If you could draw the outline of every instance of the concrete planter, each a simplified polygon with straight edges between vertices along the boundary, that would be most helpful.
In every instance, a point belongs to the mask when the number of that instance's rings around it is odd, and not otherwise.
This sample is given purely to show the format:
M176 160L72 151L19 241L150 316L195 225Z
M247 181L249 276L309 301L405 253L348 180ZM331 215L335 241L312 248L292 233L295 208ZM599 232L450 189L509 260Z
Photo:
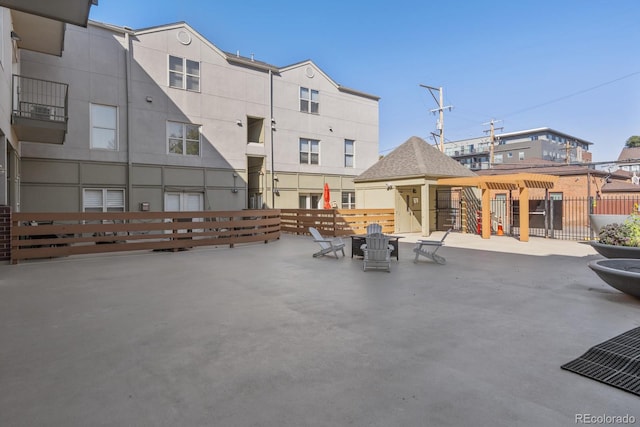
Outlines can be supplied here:
M598 214L590 214L589 216L592 229L597 237L600 232L601 228L609 224L622 224L630 215L620 215Z
M593 241L595 242L591 242L591 246L599 253L603 256L607 258L623 258L640 259L640 247L627 246L613 245L605 244Z
M591 261L588 265L599 277L612 287L622 292L640 299L640 259L625 259L615 258L613 259L603 259Z

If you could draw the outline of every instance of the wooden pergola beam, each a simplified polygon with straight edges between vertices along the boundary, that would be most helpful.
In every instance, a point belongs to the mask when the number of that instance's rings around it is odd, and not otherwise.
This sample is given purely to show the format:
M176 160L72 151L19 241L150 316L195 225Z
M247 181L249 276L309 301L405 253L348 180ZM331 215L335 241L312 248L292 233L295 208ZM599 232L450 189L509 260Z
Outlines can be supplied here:
M436 184L455 187L476 187L480 189L482 193L481 217L482 219L482 238L489 239L491 234L491 219L490 190L518 190L520 203L520 241L525 242L529 240L529 189L533 188L552 189L558 180L557 176L527 173L519 173L515 174L495 175L486 175L470 177L448 178L439 178Z

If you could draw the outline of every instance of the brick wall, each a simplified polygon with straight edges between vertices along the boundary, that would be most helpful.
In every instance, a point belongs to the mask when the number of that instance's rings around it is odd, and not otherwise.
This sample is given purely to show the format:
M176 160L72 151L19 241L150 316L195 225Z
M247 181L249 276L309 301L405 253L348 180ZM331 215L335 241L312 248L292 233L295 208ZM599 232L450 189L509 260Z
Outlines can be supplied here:
M0 261L9 260L11 253L11 241L10 237L11 227L11 210L9 206L0 206Z

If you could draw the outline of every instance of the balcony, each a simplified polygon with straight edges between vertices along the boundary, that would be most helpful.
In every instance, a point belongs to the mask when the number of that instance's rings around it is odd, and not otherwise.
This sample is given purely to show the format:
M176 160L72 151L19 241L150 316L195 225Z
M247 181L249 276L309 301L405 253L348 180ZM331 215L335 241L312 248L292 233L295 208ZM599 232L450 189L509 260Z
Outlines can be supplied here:
M12 87L13 91L12 116L12 126L20 141L60 144L64 143L67 130L68 90L67 84L13 75Z

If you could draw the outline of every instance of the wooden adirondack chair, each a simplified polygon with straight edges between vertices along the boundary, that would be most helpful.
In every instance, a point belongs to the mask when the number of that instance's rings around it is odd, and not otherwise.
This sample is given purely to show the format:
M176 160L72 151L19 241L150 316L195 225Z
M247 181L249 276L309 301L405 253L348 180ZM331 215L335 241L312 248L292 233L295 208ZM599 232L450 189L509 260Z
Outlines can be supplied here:
M391 260L391 252L393 251L393 247L389 242L389 237L379 233L368 235L365 240L367 242L360 247L364 253L363 270L372 269L384 269L388 272L390 272Z
M345 254L344 250L345 244L342 239L338 237L329 239L327 238L323 238L316 228L312 227L309 227L309 231L311 234L315 242L316 242L321 246L321 250L313 254L313 257L320 257L332 252L338 260L338 251L341 251L344 258Z
M440 240L417 240L416 247L412 250L416 253L414 261L415 263L421 255L434 261L439 264L446 264L446 259L441 256L436 254L439 248L444 245L444 241L449 234L453 230L450 228L443 236Z

